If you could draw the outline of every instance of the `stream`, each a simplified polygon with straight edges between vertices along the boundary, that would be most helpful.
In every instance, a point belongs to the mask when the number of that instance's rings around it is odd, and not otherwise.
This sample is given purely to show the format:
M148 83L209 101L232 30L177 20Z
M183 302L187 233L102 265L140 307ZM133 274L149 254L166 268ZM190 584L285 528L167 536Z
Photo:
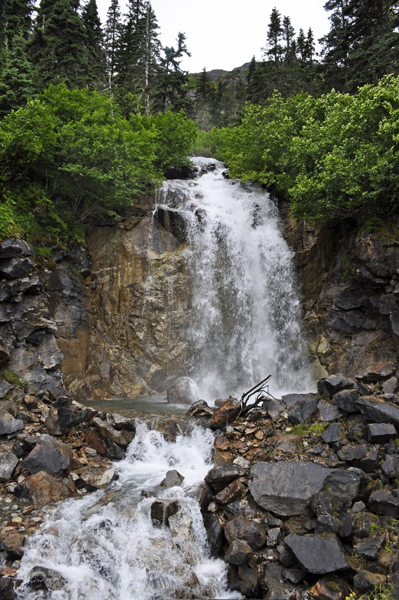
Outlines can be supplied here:
M47 511L46 519L40 530L28 539L18 576L23 582L18 593L21 600L48 598L52 600L112 600L225 599L242 597L228 590L226 565L222 560L211 558L197 497L197 489L212 466L213 432L192 424L191 434L178 436L175 443L165 441L162 435L138 420L136 435L128 449L126 458L113 466L118 478L107 491L99 491L80 499L68 500ZM189 350L187 373L197 384L201 397L212 402L215 398L242 393L269 374L273 375L270 391L275 395L295 391L308 391L315 386L306 359L307 350L301 335L300 304L293 268L293 255L279 229L277 210L267 193L258 187L228 180L223 176L224 165L214 160L196 158L193 162L209 171L194 181L167 181L158 195L156 210L163 207L181 216L190 244L187 254L192 290L191 325L188 332ZM154 498L177 502L178 512L162 525L154 523L150 515ZM29 585L29 572L38 565L56 571L50 593ZM184 478L182 485L169 488L161 487L160 483L171 468L177 470ZM162 398L150 402L151 413L162 405ZM123 400L121 408L132 408L134 401ZM145 399L136 403L136 409L145 410ZM110 401L117 412L119 402Z

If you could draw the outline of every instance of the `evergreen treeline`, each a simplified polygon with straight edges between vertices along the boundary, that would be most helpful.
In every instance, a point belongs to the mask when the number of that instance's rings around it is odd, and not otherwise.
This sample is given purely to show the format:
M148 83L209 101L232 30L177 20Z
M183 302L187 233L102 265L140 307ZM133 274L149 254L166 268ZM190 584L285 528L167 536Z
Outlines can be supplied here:
M329 14L330 32L319 41L322 48L321 55L317 56L313 29L295 31L289 16L284 16L274 7L266 33L266 46L263 50L263 61L257 61L253 58L245 75L237 69L215 83L211 82L205 70L196 77L195 90L194 117L201 129L208 130L214 126L219 127L240 122L241 111L246 102L263 105L276 89L285 98L306 92L317 97L334 89L343 92L356 93L358 87L369 83L376 84L385 74L399 74L399 6L396 0L327 0L323 6Z

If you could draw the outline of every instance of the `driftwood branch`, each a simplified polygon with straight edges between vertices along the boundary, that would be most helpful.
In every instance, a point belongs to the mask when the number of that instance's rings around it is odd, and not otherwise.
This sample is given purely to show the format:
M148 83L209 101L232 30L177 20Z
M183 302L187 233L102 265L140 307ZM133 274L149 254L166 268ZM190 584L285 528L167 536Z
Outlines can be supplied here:
M270 375L257 384L247 392L243 393L240 403L241 403L240 414L239 416L243 416L258 406L262 402L271 398L272 397L267 388L267 383L270 379L272 375ZM256 395L256 398L253 404L248 405L249 399Z

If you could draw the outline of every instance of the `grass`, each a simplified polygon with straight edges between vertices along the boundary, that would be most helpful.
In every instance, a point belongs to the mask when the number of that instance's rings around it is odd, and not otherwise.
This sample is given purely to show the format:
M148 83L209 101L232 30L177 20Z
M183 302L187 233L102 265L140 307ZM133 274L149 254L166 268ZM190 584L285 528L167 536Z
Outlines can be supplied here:
M392 596L392 589L391 585L384 586L384 587L380 585L376 585L373 591L372 590L369 594L365 594L360 596L355 593L357 592L352 591L349 596L346 597L345 600L391 600Z
M25 384L23 383L15 372L8 370L4 369L0 371L0 378L6 381L12 385L19 388L24 388Z

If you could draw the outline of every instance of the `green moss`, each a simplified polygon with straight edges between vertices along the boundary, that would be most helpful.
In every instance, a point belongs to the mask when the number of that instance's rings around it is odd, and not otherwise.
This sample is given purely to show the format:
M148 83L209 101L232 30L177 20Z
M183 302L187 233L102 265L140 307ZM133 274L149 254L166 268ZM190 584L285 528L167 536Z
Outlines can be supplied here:
M308 432L307 426L299 424L294 426L293 425L292 432L293 433L297 435L306 435Z
M19 388L23 388L24 384L23 383L15 372L8 370L4 369L0 371L0 378L6 381L12 385Z
M309 427L310 432L316 435L320 435L325 431L326 427L326 423L321 422L315 422Z

